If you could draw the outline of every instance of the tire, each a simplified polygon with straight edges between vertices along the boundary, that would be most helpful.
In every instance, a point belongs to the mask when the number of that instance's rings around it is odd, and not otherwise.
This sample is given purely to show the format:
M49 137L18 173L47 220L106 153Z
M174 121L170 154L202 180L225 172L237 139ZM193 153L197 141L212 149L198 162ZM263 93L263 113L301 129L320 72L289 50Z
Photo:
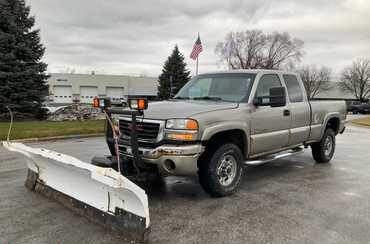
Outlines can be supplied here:
M311 145L312 153L313 158L314 158L317 163L327 163L332 159L335 149L335 133L331 128L327 128L325 131L321 141L318 142Z
M226 144L215 146L209 150L206 151L204 155L200 158L199 165L199 181L204 190L213 197L221 197L225 196L230 195L236 191L240 183L243 173L243 155L240 150L239 147L232 143L226 143Z

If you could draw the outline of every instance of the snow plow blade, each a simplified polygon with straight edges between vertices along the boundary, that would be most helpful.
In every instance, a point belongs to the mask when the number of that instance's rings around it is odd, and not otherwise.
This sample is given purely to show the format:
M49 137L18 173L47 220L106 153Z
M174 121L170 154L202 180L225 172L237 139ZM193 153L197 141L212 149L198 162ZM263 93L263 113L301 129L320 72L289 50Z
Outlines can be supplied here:
M81 161L73 157L46 149L29 147L21 143L3 142L4 147L11 151L21 153L27 157L28 169L28 174L25 185L28 189L39 193L62 204L62 205L87 218L108 228L118 232L123 238L132 243L143 243L147 241L149 230L150 221L149 217L148 200L145 191L113 169L100 167L87 163Z

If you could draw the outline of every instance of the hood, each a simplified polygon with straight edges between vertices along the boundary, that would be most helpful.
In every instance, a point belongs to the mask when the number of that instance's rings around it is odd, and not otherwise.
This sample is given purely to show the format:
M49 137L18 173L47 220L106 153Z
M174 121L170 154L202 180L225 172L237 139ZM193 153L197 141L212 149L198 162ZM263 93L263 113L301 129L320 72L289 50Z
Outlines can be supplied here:
M145 118L152 119L158 119L181 118L188 118L200 113L209 112L219 110L232 109L238 107L237 103L217 101L185 100L169 100L171 101L152 102L148 104L148 109L144 111Z

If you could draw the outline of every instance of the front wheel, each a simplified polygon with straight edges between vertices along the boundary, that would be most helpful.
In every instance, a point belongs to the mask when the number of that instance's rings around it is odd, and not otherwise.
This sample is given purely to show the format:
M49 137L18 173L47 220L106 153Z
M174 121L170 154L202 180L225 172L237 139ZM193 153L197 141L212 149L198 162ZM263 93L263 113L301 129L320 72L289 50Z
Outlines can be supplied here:
M243 156L238 146L234 144L230 143L225 144L217 147L209 151L205 157L203 157L199 163L199 180L201 185L205 191L214 197L220 197L224 196L229 195L235 192L241 180L243 172L243 168L242 166L243 160Z
M322 137L321 141L318 142L311 145L312 153L313 157L317 163L327 163L332 159L335 149L335 143L336 145L335 138L335 132L330 128L328 128L324 133L323 137Z

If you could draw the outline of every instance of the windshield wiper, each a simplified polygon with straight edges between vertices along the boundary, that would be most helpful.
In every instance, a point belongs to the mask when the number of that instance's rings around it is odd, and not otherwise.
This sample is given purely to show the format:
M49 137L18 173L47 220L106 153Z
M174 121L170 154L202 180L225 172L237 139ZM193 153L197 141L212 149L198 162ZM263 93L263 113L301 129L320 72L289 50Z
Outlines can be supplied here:
M219 101L223 99L219 97L202 96L204 97L195 97L192 99L197 100L208 100Z
M180 97L175 97L172 99L180 99L187 100L191 98L189 97L184 97L178 96Z

